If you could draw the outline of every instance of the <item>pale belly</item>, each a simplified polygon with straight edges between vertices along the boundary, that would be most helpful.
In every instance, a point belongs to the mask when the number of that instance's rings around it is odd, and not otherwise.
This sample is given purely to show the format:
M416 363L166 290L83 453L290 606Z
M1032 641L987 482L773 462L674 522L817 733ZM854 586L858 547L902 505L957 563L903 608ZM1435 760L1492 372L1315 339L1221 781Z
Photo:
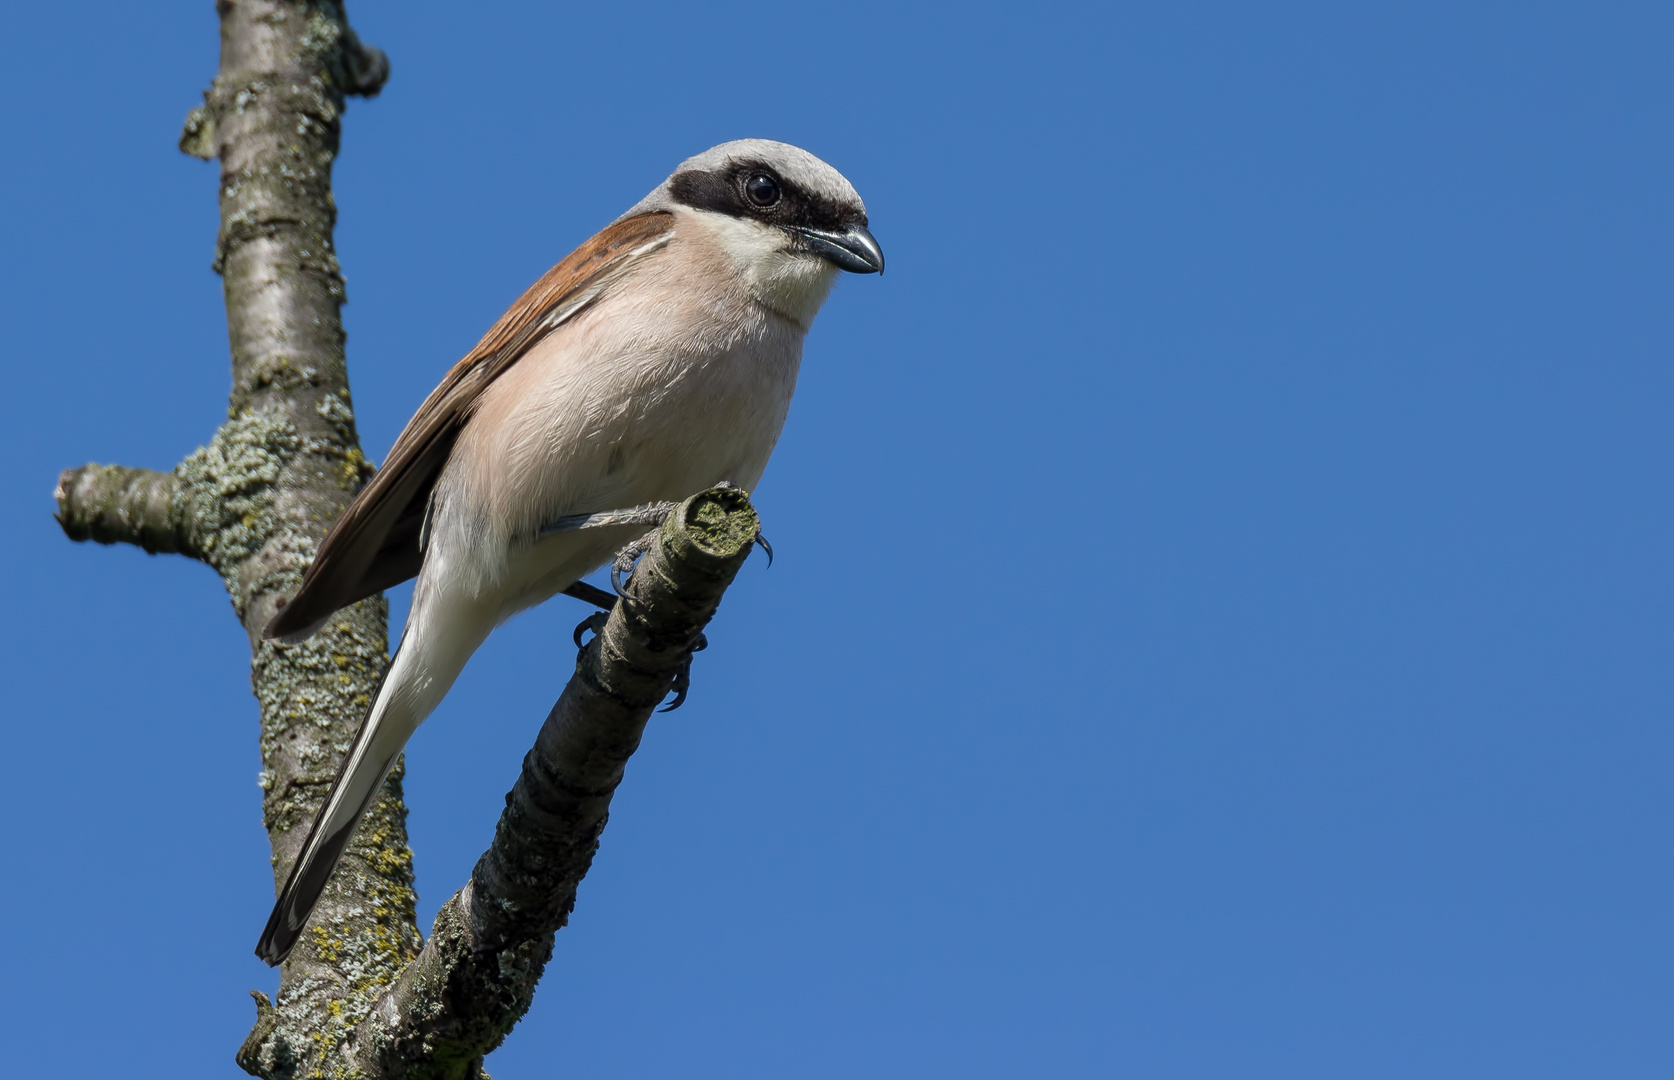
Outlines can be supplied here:
M602 349L611 343L585 337L519 363L518 379L493 387L462 437L441 482L432 542L446 551L434 562L451 567L444 589L493 607L495 623L548 598L608 561L616 551L646 530L638 527L599 528L540 536L541 527L561 517L681 499L725 480L751 491L759 481L785 421L800 359L802 333L774 319L762 318L743 339L706 346L701 331L659 348ZM592 346L584 363L574 353L577 346Z

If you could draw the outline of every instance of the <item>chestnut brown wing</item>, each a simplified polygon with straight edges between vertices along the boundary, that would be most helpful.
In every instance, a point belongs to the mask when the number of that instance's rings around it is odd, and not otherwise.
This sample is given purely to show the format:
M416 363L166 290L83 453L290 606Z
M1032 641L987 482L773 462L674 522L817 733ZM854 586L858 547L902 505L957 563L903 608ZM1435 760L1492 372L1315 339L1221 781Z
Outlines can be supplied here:
M583 244L534 283L430 394L397 439L381 469L357 495L321 543L297 593L276 613L263 636L291 641L305 639L338 609L417 575L422 561L419 537L430 494L462 429L487 386L522 357L536 341L599 299L641 256L663 245L672 235L672 214L653 211L617 221Z

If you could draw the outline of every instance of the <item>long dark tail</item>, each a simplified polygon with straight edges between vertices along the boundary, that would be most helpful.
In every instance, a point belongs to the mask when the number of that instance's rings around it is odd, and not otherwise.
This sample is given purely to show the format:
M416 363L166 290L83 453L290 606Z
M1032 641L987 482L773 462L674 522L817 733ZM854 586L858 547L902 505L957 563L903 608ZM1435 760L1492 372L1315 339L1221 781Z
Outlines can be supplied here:
M270 965L280 964L292 950L366 809L370 806L400 751L422 717L412 718L391 715L389 704L391 680L386 678L358 731L350 751L332 785L322 811L316 816L302 849L279 896L256 948L256 955ZM397 673L392 662L390 675Z
M422 575L405 630L383 681L279 897L258 944L256 955L275 966L290 953L363 815L410 736L446 694L465 663L495 625L497 610L439 588L426 589Z

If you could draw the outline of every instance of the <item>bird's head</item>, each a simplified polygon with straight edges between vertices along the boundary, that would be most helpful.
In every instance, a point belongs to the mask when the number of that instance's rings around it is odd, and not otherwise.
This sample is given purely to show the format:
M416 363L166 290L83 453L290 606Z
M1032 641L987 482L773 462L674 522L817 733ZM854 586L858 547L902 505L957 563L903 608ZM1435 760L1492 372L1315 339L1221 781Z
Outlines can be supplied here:
M827 163L796 146L768 140L746 139L722 144L689 159L630 213L662 209L688 212L717 238L763 304L806 326L828 292L838 270L859 273L881 273L885 265L881 249L870 232L864 203L849 181Z

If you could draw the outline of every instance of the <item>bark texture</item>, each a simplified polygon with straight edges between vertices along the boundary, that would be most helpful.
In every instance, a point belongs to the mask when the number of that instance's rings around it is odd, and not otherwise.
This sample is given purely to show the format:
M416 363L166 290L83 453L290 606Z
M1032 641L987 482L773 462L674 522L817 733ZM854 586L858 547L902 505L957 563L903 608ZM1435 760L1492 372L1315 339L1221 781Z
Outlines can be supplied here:
M219 572L252 647L252 687L260 706L263 806L276 888L284 881L387 666L387 606L381 596L345 608L303 645L282 646L260 639L279 599L293 592L324 533L371 474L355 432L339 313L345 290L331 240L336 215L329 182L346 94L376 95L389 71L384 54L361 44L332 0L217 0L222 29L220 73L185 123L180 149L221 163L221 218L214 267L223 277L232 359L228 417L209 442L168 472L92 464L62 473L55 494L59 521L68 537L191 556ZM483 1059L523 1016L598 845L613 793L656 705L667 695L760 531L746 494L728 487L693 496L666 517L620 600L580 583L569 594L614 608L588 621L597 631L527 758L490 846L465 886L441 908L428 944L418 934L399 762L357 833L281 973L277 1003L256 990L257 1022L235 1057L245 1071L263 1077L479 1078Z
M151 554L178 553L201 559L203 555L196 538L189 491L173 473L93 464L63 472L54 495L59 508L56 518L71 540L92 540L104 544L123 542L135 544Z

